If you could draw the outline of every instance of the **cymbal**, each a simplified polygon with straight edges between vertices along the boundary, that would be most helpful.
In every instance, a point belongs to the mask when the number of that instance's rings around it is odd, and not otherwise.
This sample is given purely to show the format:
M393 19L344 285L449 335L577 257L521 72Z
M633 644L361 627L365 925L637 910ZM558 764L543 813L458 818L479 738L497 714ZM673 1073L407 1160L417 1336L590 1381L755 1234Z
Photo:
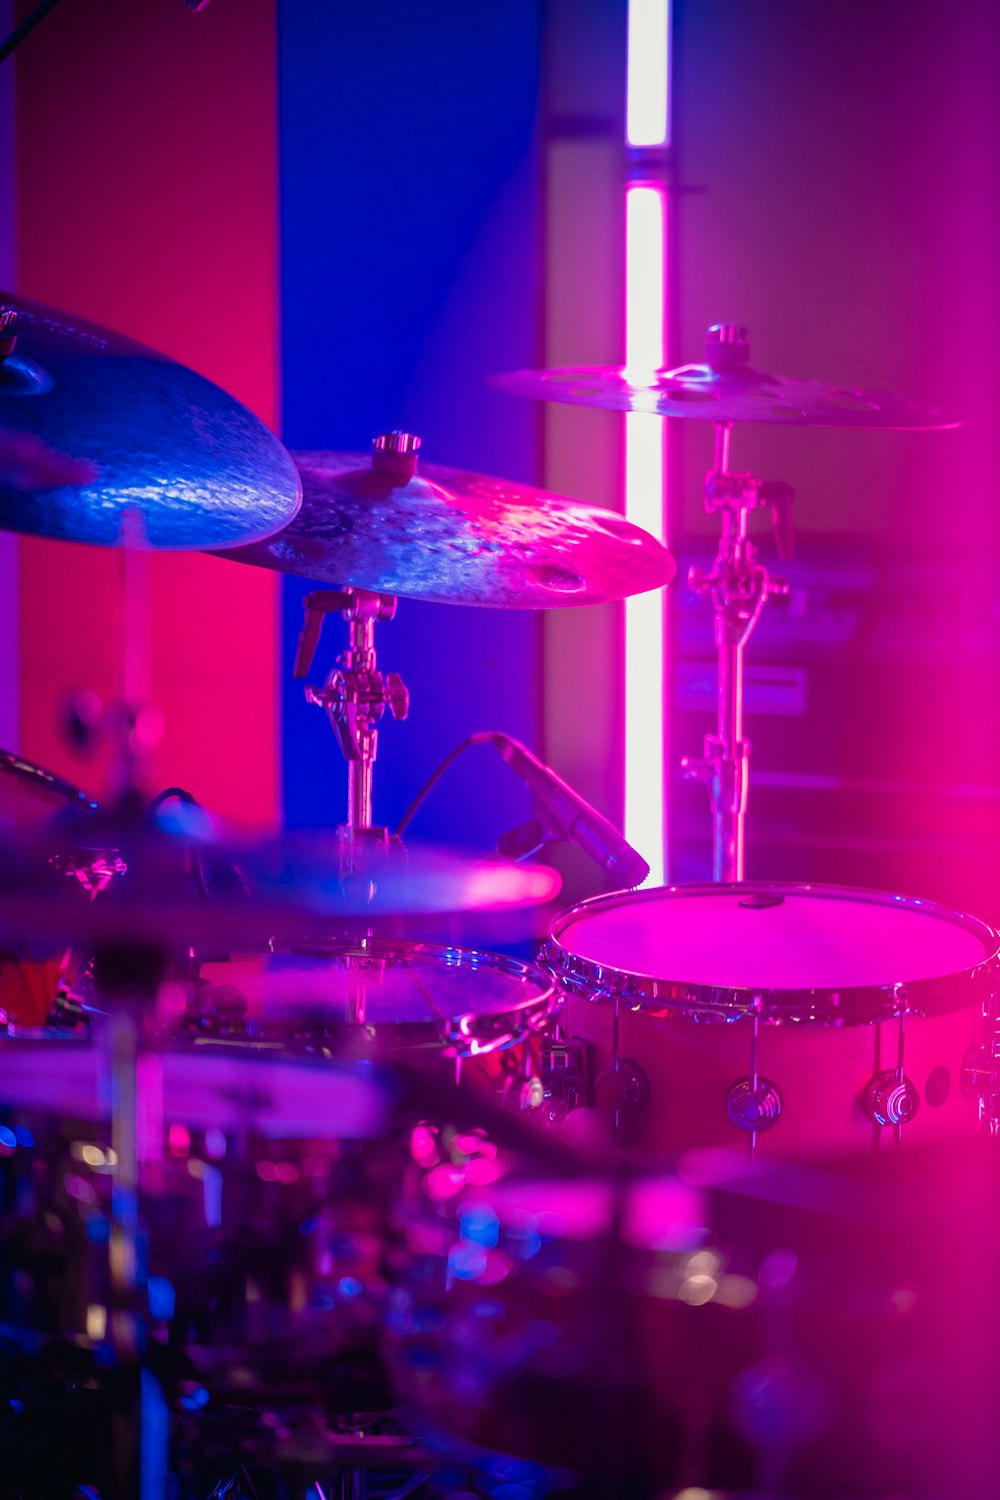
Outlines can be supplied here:
M941 429L961 425L929 409L881 392L765 373L749 366L746 331L729 325L716 325L708 331L706 362L645 374L618 367L584 366L510 372L493 377L491 383L511 394L576 405L722 423L764 423L780 425L911 430Z
M510 608L537 608L592 604L622 598L667 584L675 571L674 559L660 542L618 514L524 485L430 464L414 474L418 439L393 433L375 443L401 445L398 452L387 446L370 455L345 452L297 452L293 456L303 479L302 509L285 529L267 541L224 553L230 558L326 582L439 602Z
M258 952L273 938L301 938L354 919L512 911L541 904L558 893L561 877L548 867L505 863L434 847L394 847L373 861L364 876L341 876L341 843L337 832L279 833L254 842L235 838L198 808L173 810L161 820L100 810L84 816L73 813L40 828L9 830L0 844L0 946L35 956L69 943L89 950L144 946L181 956L193 948L218 951L241 943ZM74 874L91 868L98 851L121 872L107 890L91 900Z
M6 457L0 465L0 529L52 538L110 546L121 544L123 512L127 506L139 510L144 544L154 549L199 550L264 539L290 520L298 506L301 485L288 453L266 427L236 400L204 378L153 350L68 314L3 293L0 302L0 428L5 429L3 450L11 449L13 432L29 444L28 461L12 471ZM52 461L40 463L40 445L52 446L80 471L61 474Z

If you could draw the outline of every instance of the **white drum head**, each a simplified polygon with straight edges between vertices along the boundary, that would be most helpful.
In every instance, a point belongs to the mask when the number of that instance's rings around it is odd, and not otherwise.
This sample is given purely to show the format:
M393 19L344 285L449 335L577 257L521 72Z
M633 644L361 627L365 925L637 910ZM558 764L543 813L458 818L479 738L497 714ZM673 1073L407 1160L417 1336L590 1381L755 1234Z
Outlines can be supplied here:
M837 1022L875 1020L903 1006L910 1012L939 1013L971 1004L984 969L995 969L999 939L989 925L928 902L847 888L747 883L739 886L670 887L587 901L556 918L547 950L548 962L574 984L588 981L633 1001L673 999L680 1005L743 1012L759 999L763 1015Z

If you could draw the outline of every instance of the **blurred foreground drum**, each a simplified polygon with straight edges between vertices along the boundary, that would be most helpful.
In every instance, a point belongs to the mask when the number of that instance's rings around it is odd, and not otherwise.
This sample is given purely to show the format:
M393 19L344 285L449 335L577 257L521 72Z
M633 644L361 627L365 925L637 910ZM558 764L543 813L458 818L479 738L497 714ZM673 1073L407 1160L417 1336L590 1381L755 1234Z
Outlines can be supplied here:
M389 1296L386 1343L394 1378L423 1446L439 1451L456 1490L532 1497L559 1494L581 1500L705 1495L832 1500L927 1500L977 1492L995 1482L990 1372L1000 1326L1000 1286L994 1253L1000 1218L993 1142L977 1140L843 1159L813 1169L714 1148L684 1154L672 1170L646 1176L623 1164L572 1179L544 1176L528 1161L507 1163L486 1138L451 1141L425 1126L411 1140L414 1170L397 1214L409 1264Z
M280 1399L287 1393L325 1391L333 1399L331 1372L337 1358L372 1341L385 1288L383 1225L396 1191L395 1088L389 1073L270 1043L177 1039L142 1051L138 1071L140 1216L146 1242L151 1360L178 1401ZM100 1045L92 1037L40 1032L0 1040L0 1178L4 1198L0 1242L0 1317L7 1340L57 1362L68 1349L107 1363L110 1295L108 1240L116 1161L110 1142L109 1105Z
M791 1156L870 1148L884 1132L915 1142L959 1133L991 1105L980 1072L977 1101L962 1086L963 1063L990 1051L1000 973L998 934L986 923L925 901L851 888L747 883L653 889L595 898L568 909L554 921L542 960L567 997L566 1030L593 1043L602 1073L597 1090L636 1142L675 1151L693 1145L734 1143L743 1132L769 1153Z

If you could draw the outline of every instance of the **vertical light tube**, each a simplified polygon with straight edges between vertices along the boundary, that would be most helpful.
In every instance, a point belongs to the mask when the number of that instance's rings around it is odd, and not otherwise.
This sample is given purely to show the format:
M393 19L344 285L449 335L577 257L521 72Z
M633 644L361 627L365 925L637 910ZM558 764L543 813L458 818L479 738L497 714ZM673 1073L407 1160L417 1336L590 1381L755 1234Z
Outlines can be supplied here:
M664 774L666 726L664 708L664 594L660 589L625 600L625 800L624 835L639 850L650 864L650 883L659 884L666 880ZM634 182L626 191L626 369L630 380L645 380L664 363L664 260L667 199L662 185ZM625 512L628 519L664 541L665 423L648 415L631 413L625 416Z
M668 146L670 138L670 77L671 11L670 0L628 0L628 25L626 133L628 145L641 147Z

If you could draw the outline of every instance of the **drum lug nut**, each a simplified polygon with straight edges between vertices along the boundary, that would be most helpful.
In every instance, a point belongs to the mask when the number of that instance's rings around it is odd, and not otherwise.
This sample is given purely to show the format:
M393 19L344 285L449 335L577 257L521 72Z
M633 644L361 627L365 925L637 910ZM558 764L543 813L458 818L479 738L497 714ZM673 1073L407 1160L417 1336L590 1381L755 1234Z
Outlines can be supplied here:
M783 1108L783 1101L779 1090L773 1082L762 1075L757 1075L756 1083L749 1075L739 1079L728 1090L726 1101L727 1114L731 1123L744 1132L757 1133L771 1129L780 1119Z
M995 1058L989 1048L973 1044L968 1049L963 1058L960 1070L960 1086L963 1097L968 1100L986 1101L1000 1094L1000 1059Z
M902 1125L911 1121L917 1112L920 1102L919 1091L910 1079L895 1069L888 1069L875 1074L865 1088L862 1095L862 1107L873 1122L881 1127Z
M648 1078L643 1068L632 1059L619 1058L616 1066L608 1067L599 1074L594 1083L595 1103L599 1108L619 1119L632 1120L646 1108L650 1092Z
M567 1040L543 1037L540 1076L542 1099L541 1103L546 1121L551 1124L560 1123L573 1110L591 1105L592 1045L579 1037Z

